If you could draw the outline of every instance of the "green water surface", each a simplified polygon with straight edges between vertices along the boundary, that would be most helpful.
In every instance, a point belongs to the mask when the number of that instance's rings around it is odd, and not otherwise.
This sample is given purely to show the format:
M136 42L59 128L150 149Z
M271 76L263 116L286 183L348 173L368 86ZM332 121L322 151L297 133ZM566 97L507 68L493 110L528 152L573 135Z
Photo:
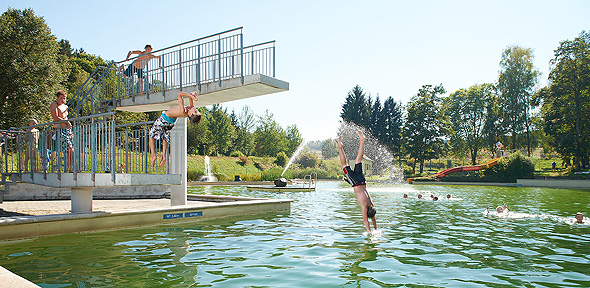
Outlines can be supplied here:
M191 187L189 193L294 199L290 212L233 217L209 221L139 228L108 232L61 235L25 241L0 243L0 265L43 287L400 287L590 287L590 225L573 224L573 217L577 211L590 215L590 191L525 188L369 184L368 188L378 209L377 220L382 235L375 237L367 236L360 215L360 210L349 184L334 182L319 182L317 192L282 193L249 191L244 187ZM482 214L487 204L494 208L505 201L514 213L507 217ZM433 194L442 198L450 192L455 200L445 201L416 200L419 193L429 196ZM405 192L411 199L402 199Z

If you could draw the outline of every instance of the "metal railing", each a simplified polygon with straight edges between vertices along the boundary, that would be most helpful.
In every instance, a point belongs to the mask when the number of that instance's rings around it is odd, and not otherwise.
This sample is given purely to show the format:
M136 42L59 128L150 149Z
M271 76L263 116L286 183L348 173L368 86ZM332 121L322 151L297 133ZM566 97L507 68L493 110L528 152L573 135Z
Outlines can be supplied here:
M74 116L88 115L96 113L106 112L108 107L115 107L121 99L130 97L134 99L136 95L145 95L148 99L150 95L159 94L164 95L166 91L185 88L191 86L196 86L201 90L201 85L216 82L220 85L222 80L241 78L242 84L246 75L260 74L275 77L275 40L255 45L244 47L241 27L151 52L155 57L148 61L143 60L147 55L142 55L119 62L111 62L108 67L98 67L74 96L68 101L68 105L75 108L70 110Z
M110 173L114 182L115 173L169 173L169 158L167 154L165 167L152 167L150 159L149 140L149 130L154 121L120 125L115 124L114 112L94 115L70 119L66 121L60 121L10 129L4 132L0 140L2 151L2 181L6 181L5 175L10 174L37 173L43 173L45 180L48 173L56 173L59 180L63 173L72 173L75 181L78 173L90 173L93 181L96 173ZM71 128L56 128L64 125L71 122ZM155 151L155 155L160 159L162 151ZM161 146L157 140L156 147Z

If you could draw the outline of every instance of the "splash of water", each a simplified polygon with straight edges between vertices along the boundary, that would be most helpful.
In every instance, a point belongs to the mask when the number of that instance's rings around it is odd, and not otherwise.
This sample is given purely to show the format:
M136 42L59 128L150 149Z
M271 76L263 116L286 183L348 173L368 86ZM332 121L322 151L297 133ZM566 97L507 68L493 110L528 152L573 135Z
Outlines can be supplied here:
M299 155L303 150L306 145L306 141L304 139L299 146L293 154L289 160L282 173L281 176L282 177L286 171L293 162Z
M373 161L373 174L379 174L386 181L390 183L405 183L402 169L397 165L393 154L384 146L367 130L353 123L345 122L341 122L341 125L339 129L339 135L343 135L343 148L348 160L352 160L355 159L358 151L359 139L358 140L357 130L362 130L366 138L365 145L364 155Z

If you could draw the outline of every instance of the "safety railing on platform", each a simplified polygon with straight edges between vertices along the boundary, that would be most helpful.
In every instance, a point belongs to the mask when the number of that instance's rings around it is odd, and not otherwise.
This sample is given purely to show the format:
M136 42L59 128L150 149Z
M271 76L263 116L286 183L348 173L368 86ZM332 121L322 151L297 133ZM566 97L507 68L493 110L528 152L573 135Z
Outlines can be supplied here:
M29 173L43 173L43 177L47 178L47 173L57 173L60 180L63 173L71 173L76 181L78 173L91 173L93 181L95 173L110 173L114 182L115 173L169 173L169 156L165 157L166 161L164 167L152 166L149 145L149 130L154 121L120 125L115 124L114 112L110 112L61 121L16 128L12 128L4 132L0 140L0 147L2 147L2 175ZM158 159L162 156L160 151L154 151ZM160 142L156 140L156 147L160 146Z
M117 105L124 98L133 98L137 95L145 95L149 98L153 94L160 93L164 95L166 91L196 86L201 90L201 85L216 82L220 85L222 80L240 78L243 84L244 75L260 74L275 77L275 41L244 47L243 40L242 27L230 30L169 47L122 61L111 64L107 67L98 67L85 83L67 104L76 108L70 110L76 117L90 114L106 112Z

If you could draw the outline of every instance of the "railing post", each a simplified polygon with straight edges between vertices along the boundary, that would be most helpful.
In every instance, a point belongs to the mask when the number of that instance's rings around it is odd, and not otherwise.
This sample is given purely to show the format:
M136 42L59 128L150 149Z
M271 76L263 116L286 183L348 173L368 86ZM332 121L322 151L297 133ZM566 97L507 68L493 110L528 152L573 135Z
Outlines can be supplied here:
M274 43L273 42L272 51L272 70L273 70L272 72L273 78L277 77L275 75L275 70L276 72L275 68L276 66L275 61L276 57L275 50L276 52L275 47Z
M96 127L95 118L91 118L91 134L90 138L91 142L91 181L95 182L96 166L96 135Z
M115 182L115 178L116 166L115 155L116 157L115 132L115 117L113 114L110 122L111 122L111 173L111 180L114 184Z
M182 49L179 49L179 64L178 62L179 68L179 80L180 86L179 90L182 91L183 86L182 79Z
M125 157L126 155L125 164L125 173L128 173L129 161L129 146L128 142L129 138L129 134L127 130L125 130L125 150Z
M160 67L161 75L162 75L161 78L162 92L162 96L165 96L165 90L166 92L165 83L165 71L164 69L165 65L164 60L161 60L162 66ZM160 59L165 59L165 57L161 57Z
M241 31L240 32L240 68L241 82L243 85L244 81L244 58L243 39L243 35Z
M197 79L199 94L201 90L201 74L200 76L201 68L201 44L198 44L197 47Z
M144 88L143 88L146 94L146 99L149 99L149 60L146 60L145 71L142 76L145 76L143 77L144 81Z
M120 104L121 98L121 75L119 73L115 72L115 74L117 78L117 100ZM117 71L116 69L115 71Z
M218 39L218 69L219 85L221 88L221 83L222 79L221 74L222 73L221 70L221 39Z
M144 168L144 173L147 174L148 172L148 156L149 150L148 152L149 136L149 132L147 128L147 124L145 125L144 126Z

